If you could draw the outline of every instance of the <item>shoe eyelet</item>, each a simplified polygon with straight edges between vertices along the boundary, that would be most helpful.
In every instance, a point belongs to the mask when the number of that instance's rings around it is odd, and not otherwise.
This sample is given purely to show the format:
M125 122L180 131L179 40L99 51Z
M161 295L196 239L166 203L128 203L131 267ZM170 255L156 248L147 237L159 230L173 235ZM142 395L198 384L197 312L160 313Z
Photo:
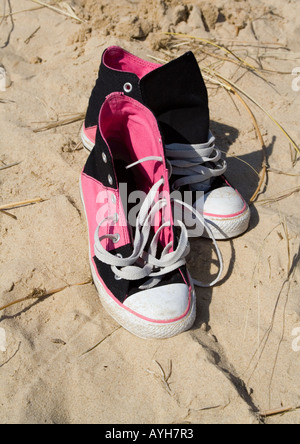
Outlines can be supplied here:
M108 181L110 185L113 185L113 179L111 175L108 175Z
M111 197L111 201L115 206L116 204L116 196L113 194Z
M133 88L132 84L128 82L126 83L125 83L123 88L125 93L129 94L130 93L132 92Z
M105 153L103 151L102 156L103 161L106 165L107 161L107 157Z

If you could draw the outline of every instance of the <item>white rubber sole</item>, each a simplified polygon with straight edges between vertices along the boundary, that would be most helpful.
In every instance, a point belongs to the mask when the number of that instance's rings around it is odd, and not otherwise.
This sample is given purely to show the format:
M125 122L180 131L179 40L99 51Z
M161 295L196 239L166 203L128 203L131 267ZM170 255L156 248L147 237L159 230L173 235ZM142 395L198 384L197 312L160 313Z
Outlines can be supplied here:
M143 339L164 339L172 337L190 329L194 324L196 317L196 297L194 288L192 289L191 302L189 311L184 318L173 322L156 322L145 319L130 311L111 297L107 292L99 278L95 270L90 251L89 252L89 258L92 275L96 288L102 304L105 309L110 315L114 319L124 328L134 335ZM85 205L82 193L81 180L80 181L80 193L84 209L86 215Z
M248 209L240 215L232 218L213 218L207 217L206 220L208 221L216 240L225 240L235 238L243 234L248 230L251 216L250 208L246 208Z
M192 297L191 306L188 314L183 318L175 322L165 323L157 323L146 320L138 316L124 308L116 302L114 300L106 291L97 276L94 270L93 264L91 263L91 268L94 281L96 287L102 304L111 317L117 321L121 326L134 335L143 339L164 339L172 337L190 329L194 324L196 316L195 290L192 291Z
M92 151L95 145L94 143L90 141L90 139L86 136L84 131L84 127L82 127L81 134L81 139L84 146L88 151Z
M251 216L251 212L248 207L241 215L230 218L221 218L205 216L205 220L208 222L214 236L216 240L226 240L230 239L235 238L243 234L248 230ZM202 230L201 226L202 231L197 231L197 229L189 231L189 237L195 238L196 237L202 237L209 238L208 232Z

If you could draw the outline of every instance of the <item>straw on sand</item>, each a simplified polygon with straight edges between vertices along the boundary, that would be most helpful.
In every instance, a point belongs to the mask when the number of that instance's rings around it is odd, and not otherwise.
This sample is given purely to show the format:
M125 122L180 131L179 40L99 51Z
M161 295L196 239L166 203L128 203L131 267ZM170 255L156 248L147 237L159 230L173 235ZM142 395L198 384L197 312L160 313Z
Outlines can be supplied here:
M25 13L26 12L36 11L44 8L44 6L39 6L37 7L24 9L10 12L11 13L0 16L1 19L5 19L12 16Z
M0 306L0 311L2 311L12 306L30 299L36 299L45 298L61 292L69 288L77 286L82 286L90 284L92 281L92 279L87 280L87 281L79 283L67 285L63 287L51 291L47 291L44 289L34 289L30 294L23 298L16 300L5 305L1 307Z
M57 128L63 126L64 126L81 121L85 120L85 113L76 113L69 117L61 119L56 121L52 121L43 126L39 128L34 129L33 132L36 133L47 131L51 129Z
M55 12L65 16L73 19L79 22L84 23L85 23L85 21L76 16L75 12L72 9L68 4L64 2L64 4L68 10L68 12L61 9L48 4L42 1L38 0L28 0L30 1L54 11Z
M9 165L5 165L0 167L0 171L3 170L8 169L15 166L19 165L21 162L16 162L14 163Z
M264 112L275 124L280 130L287 138L294 148L299 155L300 153L300 147L283 127L265 108L256 100L245 91L236 84L225 78L218 73L215 73L215 75L224 81L244 95L246 97Z
M300 187L298 187L288 190L286 190L279 194L266 199L260 200L256 203L263 205L271 204L275 202L278 202L287 198L295 194L300 192Z
M36 199L26 200L24 201L7 204L1 205L0 207L0 211L4 211L7 210L21 207L29 205L38 203L46 201L44 200L46 199L38 198L34 198Z
M260 416L265 418L277 415L281 415L285 413L287 413L300 409L300 406L296 407L292 407L276 409L264 411L260 412Z
M187 38L199 41L201 43L212 46L234 57L238 62L246 67L256 71L257 69L258 68L250 64L246 61L241 58L228 48L224 46L219 45L213 41L202 38L189 35L182 34L180 33L175 33L167 32L163 34Z

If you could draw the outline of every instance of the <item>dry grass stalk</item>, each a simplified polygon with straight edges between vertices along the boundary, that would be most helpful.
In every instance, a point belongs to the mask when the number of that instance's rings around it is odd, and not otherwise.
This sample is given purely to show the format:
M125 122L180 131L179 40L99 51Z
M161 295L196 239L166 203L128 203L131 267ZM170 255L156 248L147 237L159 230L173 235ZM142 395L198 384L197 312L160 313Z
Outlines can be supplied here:
M23 13L27 12L36 11L44 8L44 6L41 6L37 7L28 9L18 10L20 11L15 11L11 13L1 16L0 15L0 19L5 19L11 16L12 16Z
M15 166L19 165L21 162L16 162L14 163L9 165L5 165L1 167L0 166L0 171L3 170L8 169Z
M163 387L171 397L173 394L169 384L169 380L172 374L172 360L169 361L169 371L167 376L162 366L159 362L155 360L154 362L156 363L159 368L161 375L162 376L158 376L155 372L151 371L148 368L147 372L150 374L154 375L161 383Z
M268 172L275 173L275 174L284 175L292 177L300 177L300 174L292 174L284 172L285 171L278 170L274 168L268 168Z
M212 46L232 56L241 64L249 69L256 71L258 70L258 68L250 64L241 58L228 48L222 45L222 46L212 41L202 38L189 35L182 34L180 33L175 33L167 32L163 34L175 36L176 37L187 38L198 41L203 44Z
M269 417L286 413L294 411L300 409L300 406L299 406L295 408L293 408L293 407L276 409L264 411L259 413L260 416L263 417Z
M37 133L46 131L63 126L64 126L75 123L79 121L83 121L85 118L85 113L78 113L66 118L56 121L47 123L45 126L38 128L33 130L34 133Z
M16 102L11 100L5 99L0 99L0 103L6 104L7 103L14 103Z
M25 45L26 44L29 44L31 40L37 33L41 28L41 26L40 26L32 33L31 33L29 37L24 40Z
M285 199L291 196L296 193L300 192L300 187L296 187L296 188L289 190L287 190L282 194L268 198L268 199L261 200L256 203L264 205L275 203Z
M231 154L233 155L229 156L237 160L246 165L252 170L254 174L260 178L260 175L252 165L243 159L238 156ZM226 151L220 150L222 154L226 155L227 153Z
M14 219L15 220L17 220L17 217L14 215L4 210L0 210L1 213L6 215Z
M294 168L296 165L298 160L298 156L296 151L294 151L291 145L291 143L289 146L291 155L291 159L292 167Z
M56 12L69 18L71 18L81 23L85 23L85 21L76 16L76 14L70 9L72 8L67 8L72 12L67 12L61 9L50 5L46 3L39 0L28 0L33 2Z
M119 326L112 331L112 332L107 335L102 339L95 345L83 353L82 354L81 356L83 356L90 352L94 350L100 345L107 339L112 336L115 332L122 328L123 327Z
M208 55L206 56L212 57L221 61L228 62L236 65L240 67L241 67L241 62L237 60L229 58L230 57L220 56L220 55L213 52L207 51L203 49L201 49L201 53ZM256 71L264 73L278 74L283 75L289 75L292 73L284 71L277 71L265 68L256 68L255 72ZM258 76L261 77L261 78L269 83L267 79L262 76ZM247 68L251 71L253 71L253 69L252 69Z
M69 288L76 286L82 286L90 284L92 282L92 278L90 280L80 283L68 285L65 286L48 292L44 289L34 289L30 294L23 298L16 300L5 305L1 307L0 306L0 311L2 311L12 306L30 299L38 299L48 297L61 292Z
M26 200L24 201L7 204L0 206L0 211L3 211L16 208L33 204L38 203L44 202L45 200L41 198L35 198L37 199Z
M288 133L276 119L261 105L252 97L245 91L239 87L239 86L227 79L222 76L218 73L214 72L214 75L221 79L225 83L230 85L230 86L238 91L246 97L251 101L265 113L275 124L288 139L293 146L297 153L300 154L300 149L298 145L292 138Z
M291 254L290 239L287 222L286 216L284 216L283 219L282 224L286 239L287 247L287 254L288 258L287 269L287 278L288 280L289 276L291 268Z
M243 46L249 47L265 49L273 49L277 50L281 49L283 50L290 51L289 48L282 43L278 42L262 42L255 44L253 42L247 41L238 41L234 39L222 39L218 38L218 41L223 42L231 43L233 47L245 47Z
M251 117L253 123L259 140L263 155L262 170L262 172L260 180L257 188L253 195L250 199L251 204L252 203L256 200L258 195L260 192L267 175L267 152L265 144L259 127L256 119L251 109L250 108L241 96L237 92L234 88L233 91L235 95L240 101L246 109Z

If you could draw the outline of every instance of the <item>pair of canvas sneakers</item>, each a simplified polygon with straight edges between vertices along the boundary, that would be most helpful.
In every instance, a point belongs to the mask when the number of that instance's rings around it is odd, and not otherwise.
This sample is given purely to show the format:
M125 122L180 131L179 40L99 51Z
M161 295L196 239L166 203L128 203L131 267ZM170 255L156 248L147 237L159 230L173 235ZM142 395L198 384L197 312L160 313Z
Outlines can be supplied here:
M81 135L84 146L91 152L81 175L80 182L81 194L88 223L90 262L93 278L103 305L114 319L133 334L143 338L168 338L193 327L196 315L196 305L194 285L213 286L222 274L222 257L215 239L229 239L240 235L247 230L250 218L249 207L239 193L232 187L224 176L227 166L215 144L215 139L211 133L207 90L197 62L191 51L164 66L143 60L118 47L110 47L103 54L97 81L91 95L85 121ZM187 269L186 258L189 253L189 237L209 236L215 244L220 263L220 273L215 281L206 285L192 279Z

